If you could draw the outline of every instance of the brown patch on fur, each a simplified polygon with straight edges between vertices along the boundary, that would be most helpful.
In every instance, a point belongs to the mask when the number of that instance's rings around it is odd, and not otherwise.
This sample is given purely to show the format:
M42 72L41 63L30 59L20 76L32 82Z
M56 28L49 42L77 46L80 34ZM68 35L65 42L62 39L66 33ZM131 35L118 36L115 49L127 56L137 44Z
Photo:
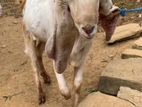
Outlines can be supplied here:
M115 30L117 23L117 22L119 18L119 10L117 10L113 12L107 16L106 16L102 14L100 14L99 19L100 23L104 30L106 34L106 41L108 41L112 38L111 37L113 34Z

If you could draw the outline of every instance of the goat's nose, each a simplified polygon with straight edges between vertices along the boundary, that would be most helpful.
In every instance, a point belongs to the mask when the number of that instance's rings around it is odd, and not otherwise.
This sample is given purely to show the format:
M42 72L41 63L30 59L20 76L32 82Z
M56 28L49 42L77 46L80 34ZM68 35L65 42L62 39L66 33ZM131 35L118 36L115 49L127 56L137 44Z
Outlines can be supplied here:
M95 27L95 26L88 25L84 27L81 28L85 31L85 33L89 35L90 34L92 33Z

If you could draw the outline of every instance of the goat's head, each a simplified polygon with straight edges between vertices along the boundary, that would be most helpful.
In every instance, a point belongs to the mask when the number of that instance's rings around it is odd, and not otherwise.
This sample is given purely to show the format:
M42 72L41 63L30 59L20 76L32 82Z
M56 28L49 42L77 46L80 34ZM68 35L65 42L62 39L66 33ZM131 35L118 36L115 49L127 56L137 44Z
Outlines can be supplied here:
M99 17L99 0L70 0L69 2L69 6L72 18L73 18L75 24L79 31L80 35L81 35L86 38L89 39L91 39L93 37L97 30L97 25Z
M80 35L81 35L86 38L89 39L93 38L97 30L97 25L100 20L102 26L104 29L106 33L106 40L109 40L111 37L114 31L114 29L116 25L116 17L118 17L118 15L113 16L112 12L116 12L120 9L111 7L113 6L111 0L68 0L69 8L68 10L71 12L71 15L77 28L79 31ZM110 16L111 14L111 18Z

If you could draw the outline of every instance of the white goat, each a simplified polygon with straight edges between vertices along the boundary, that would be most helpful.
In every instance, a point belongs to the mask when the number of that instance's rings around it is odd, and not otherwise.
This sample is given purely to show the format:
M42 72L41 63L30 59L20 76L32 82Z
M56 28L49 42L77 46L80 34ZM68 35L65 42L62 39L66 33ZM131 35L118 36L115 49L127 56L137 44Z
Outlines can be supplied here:
M42 77L45 83L50 83L50 78L43 65L42 60L42 54L44 50L49 57L53 59L54 70L59 86L62 95L68 100L71 96L71 95L66 83L63 72L64 72L66 68L69 61L74 67L74 79L73 92L74 106L77 106L78 102L80 89L83 77L83 65L85 61L86 56L91 46L93 36L94 36L97 30L97 25L99 20L101 22L102 26L106 32L106 39L108 40L110 39L116 25L115 23L119 15L114 15L112 14L119 11L118 7L114 7L111 0L26 0L25 5L23 11L23 24L25 32L24 38L25 40L25 52L30 58L32 63L33 69L35 73L39 96L39 104L44 103L46 99L45 94L42 88L43 82L42 84Z

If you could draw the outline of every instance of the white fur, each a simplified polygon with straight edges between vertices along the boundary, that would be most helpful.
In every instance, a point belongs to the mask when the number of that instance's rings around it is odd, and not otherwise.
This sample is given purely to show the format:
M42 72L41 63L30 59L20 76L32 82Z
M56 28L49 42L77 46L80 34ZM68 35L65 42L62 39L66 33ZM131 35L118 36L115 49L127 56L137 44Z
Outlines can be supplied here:
M76 88L80 87L81 84L83 79L83 68L81 67L78 69L77 69L74 81L74 85Z
M54 0L27 0L26 5L25 3L25 8L23 12L23 21L26 27L26 30L31 32L35 34L40 39L43 41L47 41L48 37L51 35L53 35L55 28L55 22L54 5Z
M58 74L56 70L57 69L54 68L54 71L58 82L59 88L61 92L64 96L68 96L70 94L69 90L67 86L67 84L64 77L64 74ZM54 67L55 67L55 63L53 60L53 63Z

